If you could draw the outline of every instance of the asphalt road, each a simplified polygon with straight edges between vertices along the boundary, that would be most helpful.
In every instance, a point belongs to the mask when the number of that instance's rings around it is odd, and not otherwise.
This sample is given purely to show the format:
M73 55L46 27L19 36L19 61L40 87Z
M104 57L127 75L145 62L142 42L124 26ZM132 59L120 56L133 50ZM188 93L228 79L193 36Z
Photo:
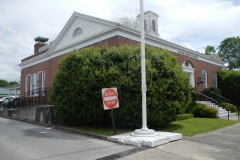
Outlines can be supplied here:
M0 160L91 160L101 158L110 155L129 150L136 148L132 146L127 146L114 143L107 141L96 139L80 135L68 133L50 128L48 128L41 126L3 118L0 118Z

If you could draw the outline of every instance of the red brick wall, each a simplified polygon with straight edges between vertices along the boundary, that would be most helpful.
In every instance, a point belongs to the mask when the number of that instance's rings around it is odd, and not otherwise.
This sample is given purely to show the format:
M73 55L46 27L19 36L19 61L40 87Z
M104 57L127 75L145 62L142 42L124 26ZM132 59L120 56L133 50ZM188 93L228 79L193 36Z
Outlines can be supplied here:
M46 86L44 87L52 87L53 82L54 80L55 74L58 68L59 62L66 54L51 59L45 62L40 63L33 66L29 67L23 69L21 75L21 96L24 96L25 88L25 79L26 75L34 73L45 70L46 72ZM202 69L206 69L208 74L208 87L214 86L213 85L213 73L217 72L217 71L221 70L221 67L210 64L206 62L202 62L202 61L185 56L178 54L173 53L177 58L177 60L181 66L185 61L190 61L193 65L195 69L195 82L197 90L201 91L203 89L202 84L198 85L197 81L198 82L197 78L201 76L202 70ZM93 46L97 47L106 46L110 46L108 47L115 46L117 47L125 44L135 46L139 44L139 42L126 38L118 36L116 36L89 46ZM38 84L41 86L41 83Z
M173 53L173 55L175 55L179 64L181 65L185 62L187 61L191 62L195 69L195 86L198 91L202 91L203 89L203 85L198 83L198 76L199 78L202 74L202 70L205 69L207 72L207 84L208 88L214 86L213 81L213 74L221 70L221 67L219 66L214 65L206 62L200 61L200 60L185 56L179 54Z

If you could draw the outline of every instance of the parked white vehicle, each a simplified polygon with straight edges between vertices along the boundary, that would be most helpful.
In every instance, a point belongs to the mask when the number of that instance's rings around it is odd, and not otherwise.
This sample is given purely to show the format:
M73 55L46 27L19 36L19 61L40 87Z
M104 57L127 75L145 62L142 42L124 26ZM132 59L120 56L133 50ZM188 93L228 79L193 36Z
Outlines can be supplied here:
M0 106L3 106L8 104L12 102L14 101L12 100L16 97L14 96L7 96L9 97L4 97L0 98Z

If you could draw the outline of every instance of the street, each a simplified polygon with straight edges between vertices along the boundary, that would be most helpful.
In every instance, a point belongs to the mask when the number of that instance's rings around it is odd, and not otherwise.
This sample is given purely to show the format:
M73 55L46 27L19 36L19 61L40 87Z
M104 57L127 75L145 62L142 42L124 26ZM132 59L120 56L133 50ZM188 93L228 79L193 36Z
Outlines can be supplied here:
M2 118L0 118L0 160L66 160L91 160L101 158L103 157L132 149L136 148L132 146L126 146L102 140L92 138L76 134L73 134L38 125L31 124L13 120Z

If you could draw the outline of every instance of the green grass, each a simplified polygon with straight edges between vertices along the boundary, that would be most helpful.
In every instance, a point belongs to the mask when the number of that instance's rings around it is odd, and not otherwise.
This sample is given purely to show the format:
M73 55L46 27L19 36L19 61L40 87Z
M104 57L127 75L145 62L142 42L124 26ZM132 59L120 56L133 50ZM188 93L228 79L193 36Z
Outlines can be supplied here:
M226 127L236 123L238 123L238 121L226 120L222 119L204 118L192 118L185 120L175 121L168 125L167 128L166 128L160 131L176 132L181 133L186 136L192 136L194 135L203 133Z
M222 119L206 118L190 118L190 119L175 121L168 125L166 128L162 129L156 129L154 130L161 131L174 132L181 133L186 136L191 136L211 131L229 126L233 124L238 123L238 121L226 120ZM99 127L74 127L74 129L81 130L79 131L90 133L107 136L111 136L114 135L111 127L107 128ZM133 129L116 129L116 134L120 134L128 132L132 132L135 130Z

